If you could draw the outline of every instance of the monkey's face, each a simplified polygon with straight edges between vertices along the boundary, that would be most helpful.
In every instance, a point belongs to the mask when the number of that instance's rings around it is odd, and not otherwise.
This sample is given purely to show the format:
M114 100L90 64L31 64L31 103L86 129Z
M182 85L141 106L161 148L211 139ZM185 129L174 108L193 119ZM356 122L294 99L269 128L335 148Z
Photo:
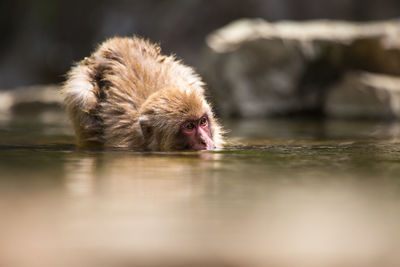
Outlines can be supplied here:
M201 118L193 120L188 120L183 123L181 127L181 132L184 138L187 148L191 150L210 150L215 148L214 140L213 142L212 137L209 120L208 118L205 114Z
M143 147L149 150L160 150L164 151L173 150L210 150L216 148L215 136L216 128L218 131L218 125L214 119L210 107L200 92L196 90L179 90L175 88L159 90L149 97L140 109L138 121L138 132L142 135Z

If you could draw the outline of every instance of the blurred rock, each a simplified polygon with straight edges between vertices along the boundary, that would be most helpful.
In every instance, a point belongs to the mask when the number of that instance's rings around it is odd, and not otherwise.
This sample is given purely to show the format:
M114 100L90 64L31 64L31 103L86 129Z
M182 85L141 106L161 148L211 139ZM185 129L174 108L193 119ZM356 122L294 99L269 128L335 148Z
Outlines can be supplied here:
M290 42L285 44L280 40L261 40L253 42L244 42L240 48L230 53L216 54L210 57L210 59L205 76L206 80L210 87L219 112L224 116L257 117L263 116L296 110L300 108L301 103L299 99L296 95L296 90L305 67L304 61L299 52Z
M331 87L327 95L325 111L327 115L331 117L348 118L366 118L373 119L400 118L400 77L396 76L392 76L362 72L352 72L345 75L341 81Z
M56 107L60 107L62 102L62 97L59 86L53 85L41 86L35 86L21 87L10 90L6 90L0 91L0 113L7 113L15 111L19 111L23 110L27 112L33 112L41 110L45 108Z
M328 88L339 80L343 74L350 70L360 70L395 75L400 75L400 22L396 20L379 22L357 23L324 20L304 22L289 22L269 23L260 19L240 20L224 27L210 34L207 38L208 47L204 59L202 71L206 81L209 85L211 94L215 100L218 112L223 116L254 117L309 112L320 113L324 111L325 99Z
M197 68L201 59L200 50L206 35L228 23L241 18L255 18L260 17L270 21L289 20L306 20L322 18L328 19L366 21L387 19L399 16L400 1L396 0L300 0L220 0L216 1L186 0L165 1L161 0L149 0L145 1L135 0L116 0L112 1L100 0L34 0L15 0L13 1L0 1L0 89L37 84L59 83L64 80L64 75L73 63L89 55L96 45L108 38L118 35L139 35L161 43L163 50L168 53L175 53L187 63Z

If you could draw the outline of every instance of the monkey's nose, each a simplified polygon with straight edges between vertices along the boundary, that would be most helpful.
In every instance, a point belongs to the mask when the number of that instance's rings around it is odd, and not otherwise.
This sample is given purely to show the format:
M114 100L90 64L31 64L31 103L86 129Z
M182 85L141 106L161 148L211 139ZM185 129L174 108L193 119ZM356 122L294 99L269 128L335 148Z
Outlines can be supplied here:
M202 140L201 143L204 147L204 149L209 150L211 150L215 148L214 142L211 140Z
M208 146L206 141L202 140L199 140L198 144L197 144L195 149L198 150L208 150Z
M200 148L201 146L200 150L211 150L215 148L215 147L214 143L212 139L205 135L201 135L197 140L197 143Z

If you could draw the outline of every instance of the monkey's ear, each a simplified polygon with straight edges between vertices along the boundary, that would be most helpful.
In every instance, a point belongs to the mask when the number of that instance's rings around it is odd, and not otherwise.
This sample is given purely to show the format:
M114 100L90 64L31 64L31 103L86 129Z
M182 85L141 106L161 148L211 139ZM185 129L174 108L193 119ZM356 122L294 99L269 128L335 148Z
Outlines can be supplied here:
M148 117L149 116L143 115L139 117L139 126L141 131L144 138L149 138L152 134L152 128L150 124L150 121Z

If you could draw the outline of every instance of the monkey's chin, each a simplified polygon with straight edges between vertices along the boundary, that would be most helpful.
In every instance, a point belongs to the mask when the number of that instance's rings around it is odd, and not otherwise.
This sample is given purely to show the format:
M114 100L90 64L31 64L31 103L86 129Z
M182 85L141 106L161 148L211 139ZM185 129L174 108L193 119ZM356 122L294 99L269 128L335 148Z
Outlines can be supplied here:
M215 148L215 146L213 145L203 145L199 144L199 145L192 146L190 150L197 151L212 150L216 149Z

